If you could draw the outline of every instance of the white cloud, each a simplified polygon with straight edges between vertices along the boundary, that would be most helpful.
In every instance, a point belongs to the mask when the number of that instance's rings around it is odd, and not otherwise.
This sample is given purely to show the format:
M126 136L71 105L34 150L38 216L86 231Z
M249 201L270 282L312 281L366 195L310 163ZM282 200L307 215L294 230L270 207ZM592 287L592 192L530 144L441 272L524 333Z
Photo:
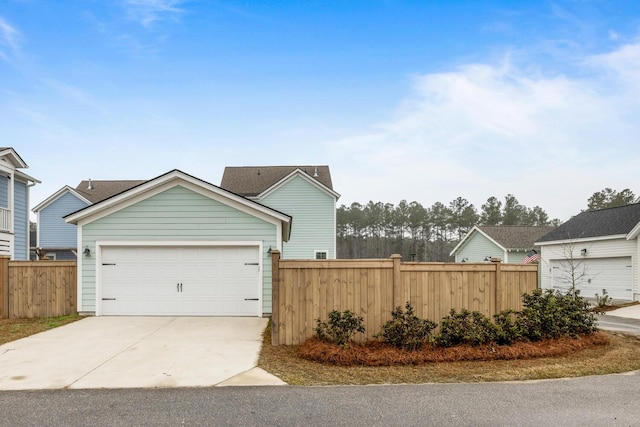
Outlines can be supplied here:
M19 42L21 37L19 32L5 20L0 16L0 44L2 44L9 47L13 50L19 50Z
M186 1L183 0L125 0L124 5L129 18L138 22L145 27L151 27L157 21L169 19L175 19L175 17L184 11L178 7Z
M640 113L640 101L636 89L630 92L629 85L640 78L640 44L623 46L609 54L584 58L585 67L591 67L589 77L572 77L560 74L551 75L512 64L509 59L497 64L467 64L453 71L415 76L412 95L399 107L396 117L379 125L369 133L337 141L331 146L336 155L338 191L353 196L344 202L371 200L396 203L401 199L416 200L428 206L436 202L447 203L459 196L467 198L478 207L490 196L502 197L512 192L526 206L540 205L552 216L565 220L585 207L588 196L608 186L621 189L629 187L639 194L636 166L640 160L636 146L640 128L637 118Z
M0 59L6 62L10 62L10 59L14 54L19 53L21 40L21 36L20 32L7 22L4 18L0 17ZM11 53L4 51L2 51L8 49Z

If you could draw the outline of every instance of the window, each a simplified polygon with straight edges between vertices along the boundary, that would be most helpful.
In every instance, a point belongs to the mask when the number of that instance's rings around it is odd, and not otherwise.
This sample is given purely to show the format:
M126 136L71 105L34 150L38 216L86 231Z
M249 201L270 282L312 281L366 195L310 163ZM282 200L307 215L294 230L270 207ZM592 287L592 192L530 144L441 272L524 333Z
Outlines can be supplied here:
M327 251L314 251L315 253L315 259L327 259Z

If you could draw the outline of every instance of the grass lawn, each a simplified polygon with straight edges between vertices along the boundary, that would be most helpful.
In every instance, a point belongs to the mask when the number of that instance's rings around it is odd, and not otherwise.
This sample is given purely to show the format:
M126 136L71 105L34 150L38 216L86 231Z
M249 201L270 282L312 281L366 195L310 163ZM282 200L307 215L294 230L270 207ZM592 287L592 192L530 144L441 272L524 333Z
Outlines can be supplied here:
M297 356L299 346L271 346L270 341L270 327L265 332L258 366L280 378L291 385L353 385L378 384L430 383L533 380L608 374L640 370L640 337L616 333L604 332L610 339L610 344L606 346L597 346L559 357L547 357L525 360L509 360L458 362L439 362L416 366L372 367L355 366L347 367L323 364L302 359Z
M0 318L0 345L41 332L82 319L78 314L72 315L44 318Z

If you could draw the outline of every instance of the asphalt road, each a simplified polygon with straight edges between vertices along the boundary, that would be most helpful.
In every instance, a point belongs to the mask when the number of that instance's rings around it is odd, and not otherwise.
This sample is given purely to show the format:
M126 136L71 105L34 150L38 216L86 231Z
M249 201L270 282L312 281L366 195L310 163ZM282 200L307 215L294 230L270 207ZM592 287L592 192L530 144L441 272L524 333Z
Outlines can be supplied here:
M395 386L291 387L287 386L166 389L11 391L0 392L1 426L133 426L138 425L161 426L302 426L352 425L375 426L401 425L406 426L621 426L640 425L640 371L628 374L527 382L406 385Z
M607 330L618 331L630 334L636 335L640 335L640 320L636 319L615 316L609 315L600 315L596 316L598 321L597 325L600 329Z

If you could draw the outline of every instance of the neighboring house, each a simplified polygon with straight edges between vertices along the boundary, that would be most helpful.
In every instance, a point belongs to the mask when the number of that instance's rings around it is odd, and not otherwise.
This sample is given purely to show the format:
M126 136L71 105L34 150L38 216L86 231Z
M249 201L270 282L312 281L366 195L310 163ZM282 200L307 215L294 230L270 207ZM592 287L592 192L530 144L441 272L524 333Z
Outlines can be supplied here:
M83 208L64 217L65 221L77 226L78 268L78 311L85 314L108 315L193 315L260 316L271 312L271 249L282 250L291 235L292 217L288 210L270 207L263 203L266 195L260 203L177 170L173 170L118 194ZM311 190L319 189L334 198L332 189L304 173L295 171L274 183L275 188L270 194L276 196L299 187L308 189L297 197L303 198ZM317 204L312 194L310 205Z
M220 187L293 217L294 223L289 241L284 243L282 250L282 258L295 259L336 259L336 204L340 195L333 190L329 166L263 166L261 167L226 167Z
M556 228L548 226L474 226L451 252L449 256L455 256L455 262L477 262L488 261L492 258L499 258L504 263L521 263L530 251L535 248L535 241Z
M64 216L129 189L144 182L140 180L87 180L82 182L75 188L65 186L33 208L32 211L37 215L37 238L36 247L41 249L48 259L57 260L75 260L77 252L77 241L76 226L65 222L63 218Z
M572 218L553 231L538 239L536 244L541 246L541 262L542 288L566 291L573 281L582 296L593 298L596 293L601 296L604 288L612 299L630 301L640 299L638 256L640 252L640 204L632 204L626 206L583 212Z
M0 147L0 255L9 256L15 260L29 260L30 237L29 218L29 188L41 182L19 170L29 167L12 147Z

